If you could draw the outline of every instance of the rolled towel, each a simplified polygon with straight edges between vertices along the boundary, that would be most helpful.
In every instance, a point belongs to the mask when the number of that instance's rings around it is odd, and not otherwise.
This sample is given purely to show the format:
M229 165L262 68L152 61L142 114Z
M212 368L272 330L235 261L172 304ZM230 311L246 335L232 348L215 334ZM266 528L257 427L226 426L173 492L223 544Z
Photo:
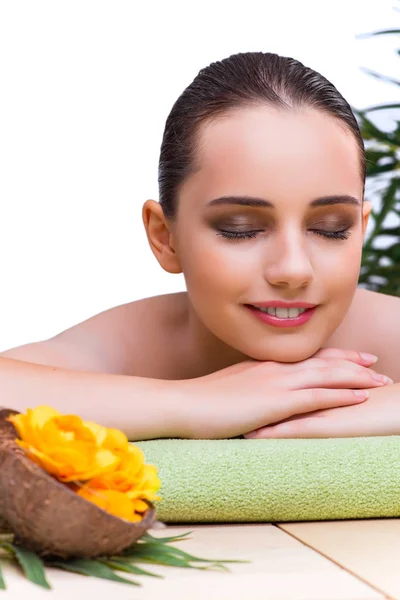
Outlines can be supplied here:
M310 439L275 439L255 440L243 439L209 440L165 439L134 442L145 454L146 463L157 465L161 482L160 495L162 500L156 503L158 519L165 522L197 522L204 523L227 522L270 522L357 519L400 516L400 436Z

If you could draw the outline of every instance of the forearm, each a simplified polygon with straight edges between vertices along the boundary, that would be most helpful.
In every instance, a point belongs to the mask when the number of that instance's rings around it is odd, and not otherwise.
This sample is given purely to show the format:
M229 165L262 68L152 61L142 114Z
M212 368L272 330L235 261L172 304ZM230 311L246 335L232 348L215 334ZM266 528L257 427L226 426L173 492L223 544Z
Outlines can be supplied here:
M178 420L181 413L179 402L179 381L173 381L62 369L57 367L40 365L8 358L0 357L0 406L23 412L38 405L49 405L65 414L76 414L83 418L106 426L120 429L132 440L142 440L163 437L178 437L180 429Z

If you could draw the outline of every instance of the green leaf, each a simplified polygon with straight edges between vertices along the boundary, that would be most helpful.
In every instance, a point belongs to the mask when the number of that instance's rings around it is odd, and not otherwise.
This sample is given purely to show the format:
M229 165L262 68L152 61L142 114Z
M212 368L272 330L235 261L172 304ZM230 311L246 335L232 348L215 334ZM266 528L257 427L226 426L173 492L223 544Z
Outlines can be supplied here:
M376 105L363 109L362 113L363 112L367 113L368 112L384 110L389 109L399 109L400 107L400 103L390 103L388 104Z
M163 579L162 575L150 572L137 566L135 562L140 562L169 566L202 570L217 569L230 571L223 563L241 563L250 561L230 560L213 560L196 557L178 548L168 545L172 541L180 541L186 539L193 532L189 532L180 535L162 538L156 538L147 533L136 543L129 548L129 553L108 557L102 557L94 559L62 559L47 557L45 561L46 566L60 569L87 576L92 576L113 581L138 586L142 586L139 582L120 577L113 571L120 571L135 575L144 575ZM13 557L18 559L28 579L46 588L51 589L45 578L44 566L39 556L32 552L7 541L1 541L0 546L6 549ZM5 584L0 572L0 589L5 589Z
M1 533L0 536L0 547L3 542L12 542L14 539L14 534L10 533Z
M1 564L1 559L0 561L0 590L5 590L6 588L6 586L2 571Z
M391 77L383 75L379 73L369 69L362 67L361 66L361 70L365 72L365 73L378 79L385 82L400 86L400 81Z
M366 154L367 160L376 163L380 161L382 159L390 158L394 159L396 158L394 149L389 149L385 148L385 150L368 149L366 150Z
M360 129L364 139L368 140L372 139L387 144L391 147L393 143L393 137L391 133L382 131L375 125L373 124L371 120L366 117L362 112L359 112L359 117L361 121Z
M176 557L180 560L183 560L189 562L207 562L205 563L216 562L212 561L195 557L183 551L176 548L168 547L161 548L157 548L154 546L150 549L144 549L142 553L138 552L138 555L148 555L155 556L166 555Z
M393 34L395 35L399 35L400 33L400 29L389 29L385 30L381 30L374 32L364 34L360 34L358 37L376 36Z
M385 228L382 232L382 234L389 236L393 236L400 237L400 225L399 225L395 227L389 227ZM373 249L377 252L379 252L384 255L386 254L386 250L385 248L382 248L378 249Z
M188 535L189 535L194 532L190 531L189 532L175 536L169 537L159 538L151 535L147 532L139 539L147 543L155 543L159 544L160 543L164 544L169 543L175 541L180 541L186 539Z
M375 176L379 174L386 173L394 171L397 166L397 160L392 160L392 162L382 165L372 164L372 165L367 162L366 169L366 176L369 177Z
M131 557L133 561L168 565L186 568L196 568L204 570L208 568L217 568L225 570L229 570L221 563L224 561L218 561L198 558L190 555L178 549L163 545L158 546L154 544L138 544L136 552L132 552ZM206 563L210 566L204 567L196 566L189 564L192 562L197 562Z
M186 552L180 549L169 545L169 541L176 541L188 535L193 532L189 532L183 535L173 537L161 538L154 537L147 533L141 539L141 543L134 544L130 549L128 557L135 561L154 562L157 564L165 564L187 568L199 568L203 569L210 568L217 568L230 571L223 563L241 563L250 561L228 560L213 560L197 557ZM197 565L191 565L190 562L199 563L206 563L210 567L200 567Z
M113 570L103 563L94 559L78 559L63 560L52 560L47 564L52 567L56 567L68 571L88 576L92 576L117 582L133 585L141 585L133 581L123 578L114 573Z
M136 565L132 564L126 559L121 559L117 556L106 559L97 559L114 569L129 572L136 575L144 575L159 578L164 578L163 576L158 574L152 573L141 568Z
M46 589L52 589L47 580L45 575L44 564L39 556L34 552L24 548L16 544L7 542L1 542L0 546L12 552L20 565L26 577L32 582Z
M176 536L171 537L159 538L154 537L147 533L143 535L140 539L129 547L124 550L119 556L129 556L133 553L136 553L138 546L142 546L145 544L163 545L169 543L173 541L179 541L187 539L187 536L193 532L187 532L187 533Z
M12 554L13 558L15 558L14 550L12 549L11 544L10 542L2 541L0 541L0 547L9 553Z
M393 178L390 182L387 188L382 197L381 209L379 213L374 215L375 221L374 225L374 229L367 241L364 247L364 250L370 250L372 247L372 242L381 232L382 225L388 214L393 208L396 200L396 193L400 185L400 179Z
M214 564L219 563L234 563L241 562L243 561L231 560L213 560L196 557L187 553L180 549L173 547L167 547L170 554L189 562L193 562L212 563Z
M138 544L136 548L132 550L130 557L133 562L153 562L157 564L168 564L174 566L179 566L188 568L192 568L187 560L177 556L173 551L174 549L166 545L162 544L157 545L152 543L153 544Z
M186 561L167 554L152 555L148 555L142 554L135 558L136 561L140 562L170 566L185 568L205 570L210 567L206 567L194 566L190 564Z

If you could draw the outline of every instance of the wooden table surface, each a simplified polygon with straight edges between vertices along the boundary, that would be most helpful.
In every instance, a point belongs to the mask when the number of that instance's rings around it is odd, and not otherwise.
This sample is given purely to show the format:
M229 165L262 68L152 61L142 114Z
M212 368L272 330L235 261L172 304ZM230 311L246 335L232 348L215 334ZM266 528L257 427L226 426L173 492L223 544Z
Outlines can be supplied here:
M197 556L212 559L236 559L252 561L247 564L230 564L231 572L204 571L149 565L142 566L153 572L164 575L165 579L135 577L143 583L141 588L73 574L54 569L47 569L47 577L54 590L47 591L27 581L15 565L7 565L3 568L8 590L2 593L5 599L53 600L97 600L116 597L120 600L154 600L158 598L170 598L176 600L338 600L369 600L400 599L400 519L355 520L269 524L234 524L170 526L150 531L155 536L175 535L192 530L191 538L173 545Z

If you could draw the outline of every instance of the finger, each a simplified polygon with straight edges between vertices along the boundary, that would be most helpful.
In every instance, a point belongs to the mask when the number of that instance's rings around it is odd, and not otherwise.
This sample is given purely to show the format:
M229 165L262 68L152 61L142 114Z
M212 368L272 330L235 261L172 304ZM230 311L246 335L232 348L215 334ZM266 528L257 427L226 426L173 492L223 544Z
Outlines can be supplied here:
M273 439L316 438L339 437L342 430L342 422L339 426L339 422L333 419L319 419L315 417L309 417L279 424L279 425L268 426L255 430L243 436L247 439Z
M329 410L315 412L310 415L298 415L280 423L259 428L244 435L245 439L292 438L323 437L331 437L325 434L332 433L332 424L335 420L329 417ZM324 421L322 415L328 416ZM320 413L320 417L316 416Z
M298 438L335 438L384 435L381 431L377 430L377 425L376 420L372 415L368 415L365 411L361 413L368 406L365 405L361 406L349 406L341 407L329 410L321 410L312 415L300 415L296 418L275 425L263 427L252 431L243 436L248 439L266 439L279 438L283 439Z
M322 412L327 409L334 409L340 407L363 404L369 398L369 390L338 389L324 388L316 388L312 389L303 389L292 391L279 392L277 399L273 406L269 405L267 414L260 414L260 423L253 424L262 426L266 425L270 426L279 424L287 420L291 420L297 417L311 417L310 413Z
M294 363L286 363L281 370L294 372L303 369L322 367L350 369L354 371L361 372L365 370L369 371L370 373L375 372L366 366L344 359L324 357L317 357Z
M359 352L351 350L347 350L336 348L323 348L313 355L313 357L332 358L344 359L358 364L365 365L371 365L377 362L378 358L374 355L369 353Z
M346 388L350 389L369 388L373 388L394 383L391 379L372 370L368 369L352 370L347 368L339 367L324 366L308 369L300 370L293 373L290 378L289 382L286 381L285 386L289 383L290 389L296 390L311 388Z
M287 404L283 401L279 404L278 417L273 421L276 423L297 415L334 408L361 404L368 400L369 394L369 390L338 389L323 388L297 390L286 397Z
M244 439L271 439L278 438L285 439L298 438L319 437L323 429L315 423L316 420L313 416L308 418L304 418L298 421L294 420L275 425L263 427L250 432L244 435Z

